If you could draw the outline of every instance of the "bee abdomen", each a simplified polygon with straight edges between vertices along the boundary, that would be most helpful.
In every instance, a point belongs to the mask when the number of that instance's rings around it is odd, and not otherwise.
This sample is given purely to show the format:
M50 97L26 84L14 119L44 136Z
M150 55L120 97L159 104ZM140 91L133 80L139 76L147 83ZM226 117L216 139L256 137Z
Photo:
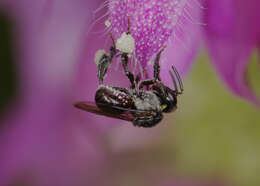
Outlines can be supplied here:
M125 108L129 108L132 106L133 102L126 89L122 88L107 86L103 86L102 84L96 92L95 99L96 103L101 109L105 106L107 105L107 107L114 106L122 107Z

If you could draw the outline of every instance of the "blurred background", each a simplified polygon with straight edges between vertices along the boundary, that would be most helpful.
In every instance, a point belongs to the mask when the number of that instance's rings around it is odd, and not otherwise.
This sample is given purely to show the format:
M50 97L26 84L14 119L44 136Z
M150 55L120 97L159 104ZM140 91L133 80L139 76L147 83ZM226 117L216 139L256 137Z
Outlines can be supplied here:
M78 180L91 172L91 168L82 169L81 164L87 156L78 156L82 159L73 166L73 170L77 170L78 175L59 173L59 167L56 171L57 180L48 182L48 174L44 173L42 179L38 179L36 169L42 169L41 165L36 165L28 172L28 167L24 169L20 166L9 174L4 171L0 172L3 185L40 185L43 178L43 185L74 185L104 185L126 186L135 185L172 185L176 186L211 185L223 185L256 186L260 185L260 179L259 175L260 169L260 110L255 106L237 97L228 90L216 74L205 49L202 49L189 74L185 78L184 83L185 93L179 97L178 111L167 115L162 123L153 129L145 129L135 128L131 125L115 120L111 122L120 122L109 131L98 133L98 148L101 148L102 160L109 162L105 167L93 165L97 172L97 176L91 176L92 182L88 183L86 179ZM18 65L14 62L15 54L12 35L14 27L7 16L0 11L0 114L0 135L8 137L8 130L14 126L6 126L9 122L1 122L14 114L9 110L19 96L20 79L18 77ZM259 96L260 94L259 58L256 51L251 54L248 71L250 82ZM59 181L64 177L74 177L69 183ZM64 153L68 160L73 161L74 157ZM37 155L32 158L33 163L38 161ZM45 146L43 139L38 145ZM95 125L106 119L102 117ZM94 135L93 128L87 128ZM53 167L60 165L54 161ZM52 167L42 167L48 170ZM87 115L94 118L99 116ZM6 154L5 161L9 158ZM17 161L12 156L12 161ZM39 162L44 158L39 157ZM14 155L19 158L20 154ZM65 141L62 145L67 145ZM30 163L30 158L26 161ZM0 142L4 144L5 140Z

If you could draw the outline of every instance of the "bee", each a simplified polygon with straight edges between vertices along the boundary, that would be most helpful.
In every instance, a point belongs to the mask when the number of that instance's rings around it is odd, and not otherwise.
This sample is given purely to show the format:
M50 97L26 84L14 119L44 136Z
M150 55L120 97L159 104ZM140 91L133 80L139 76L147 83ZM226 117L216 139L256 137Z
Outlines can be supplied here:
M153 79L149 79L142 81L139 84L140 78L139 74L134 80L132 73L127 71L133 79L131 82L131 87L129 88L116 87L105 85L101 83L95 94L95 102L78 102L73 105L80 109L96 114L128 121L132 122L134 126L145 127L152 127L159 123L163 118L163 113L168 113L172 112L177 109L177 96L183 93L183 85L180 77L174 65L169 73L173 81L174 89L172 89L163 84L159 75L160 71L159 61L161 50L157 55L154 64L154 75ZM102 76L99 76L99 82L102 78ZM104 71L104 69L99 69L99 71ZM105 75L104 73L99 74Z
M129 27L127 32L122 34L119 42L115 43L112 34L111 35L113 45L110 48L110 53L108 54L103 51L98 51L95 58L96 64L97 62L99 87L96 91L95 96L95 102L78 102L74 104L75 107L88 112L109 117L132 122L134 126L143 127L152 127L158 124L163 118L163 113L169 113L175 111L177 108L177 96L183 93L183 85L179 74L176 68L173 65L169 73L173 82L174 88L172 89L167 86L161 81L160 74L160 67L159 63L161 54L165 48L164 46L158 53L155 58L153 68L154 69L153 78L140 81L141 77L140 73L135 77L132 72L128 71L127 66L129 58L129 54L133 49L133 47L128 48L124 46L130 46L133 40ZM115 87L103 84L103 80L108 68L117 52L117 48L119 50L124 71L129 80L131 85L129 88ZM123 45L120 46L120 41Z

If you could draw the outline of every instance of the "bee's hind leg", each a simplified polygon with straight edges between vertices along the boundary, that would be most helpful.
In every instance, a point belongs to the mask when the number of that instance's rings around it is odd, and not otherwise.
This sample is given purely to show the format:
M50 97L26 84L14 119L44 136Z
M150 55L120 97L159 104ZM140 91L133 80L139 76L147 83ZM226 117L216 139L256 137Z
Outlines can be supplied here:
M97 63L98 73L98 78L99 84L103 84L103 81L109 67L113 59L116 54L116 48L114 39L112 35L113 34L109 34L111 35L112 42L112 46L110 48L110 52L109 54L101 50L96 53L95 62ZM98 55L98 52L102 52L100 53ZM98 56L100 55L101 57Z

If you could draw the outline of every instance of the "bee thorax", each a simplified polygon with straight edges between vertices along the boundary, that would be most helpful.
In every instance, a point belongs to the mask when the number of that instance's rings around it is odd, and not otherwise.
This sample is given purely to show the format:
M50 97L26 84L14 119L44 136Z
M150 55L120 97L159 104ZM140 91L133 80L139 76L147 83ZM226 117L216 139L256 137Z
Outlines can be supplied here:
M135 105L136 109L141 110L157 111L161 111L161 104L158 98L154 93L150 91L145 91L147 92L141 92L139 96L135 98Z

